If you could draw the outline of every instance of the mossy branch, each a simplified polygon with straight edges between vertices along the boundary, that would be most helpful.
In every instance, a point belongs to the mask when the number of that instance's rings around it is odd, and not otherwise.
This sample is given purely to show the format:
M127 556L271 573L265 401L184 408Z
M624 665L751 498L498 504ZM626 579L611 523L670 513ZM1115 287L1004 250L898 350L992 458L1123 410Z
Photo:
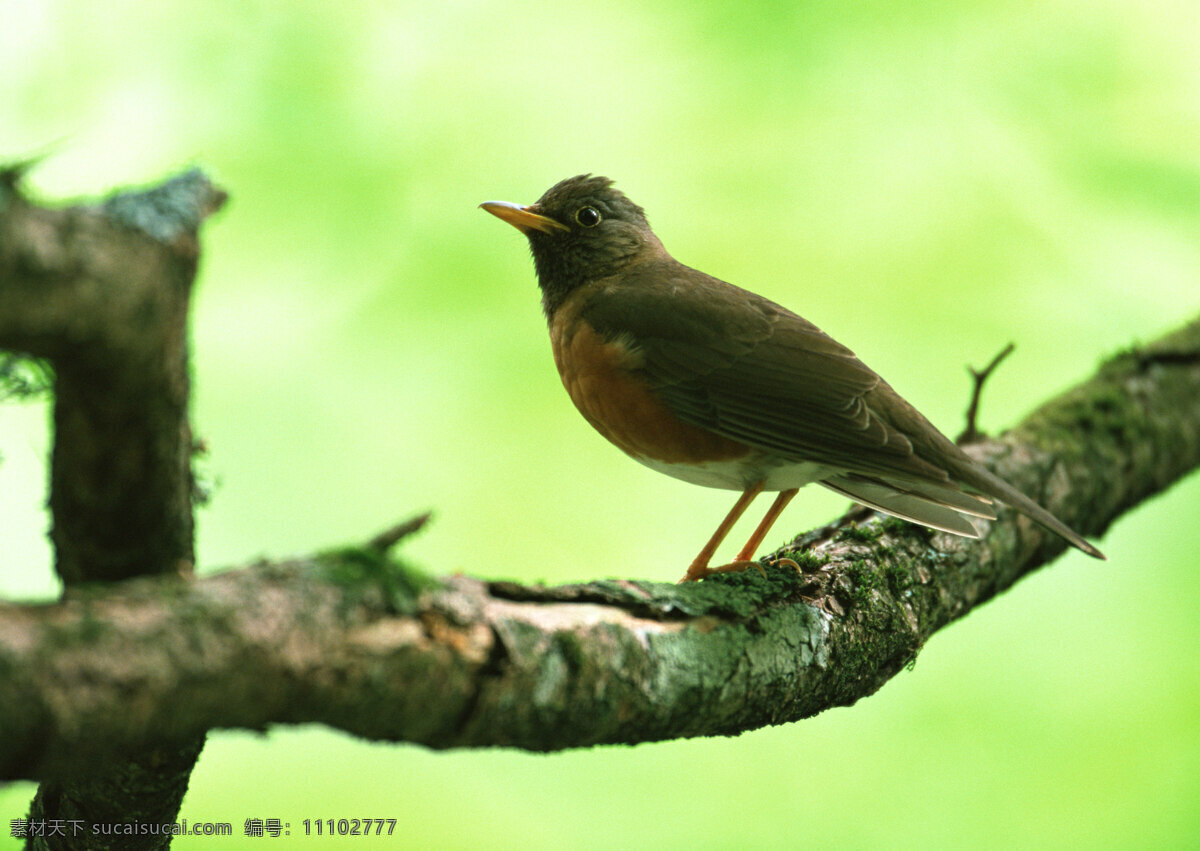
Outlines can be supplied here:
M126 749L170 745L216 727L264 729L274 724L321 722L371 739L415 742L435 748L501 746L540 750L734 733L802 718L868 696L913 659L930 635L1063 552L1063 540L1006 509L980 541L955 538L861 512L800 537L781 552L802 567L725 575L687 586L621 579L552 588L460 577L423 581L388 556L380 542L296 561L260 564L200 579L148 578L75 590L59 604L0 606L0 729L0 778L40 777L97 764ZM1044 405L1010 433L971 446L980 459L1080 531L1096 536L1125 511L1200 466L1200 323L1199 319L1167 337L1122 353L1104 364L1093 378Z

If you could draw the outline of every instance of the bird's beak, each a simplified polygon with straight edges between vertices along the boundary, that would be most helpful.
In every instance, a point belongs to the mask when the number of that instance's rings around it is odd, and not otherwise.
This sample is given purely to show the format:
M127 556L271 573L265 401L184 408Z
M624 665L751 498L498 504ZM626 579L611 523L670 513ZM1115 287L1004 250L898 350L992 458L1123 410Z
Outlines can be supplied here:
M551 218L530 211L529 207L525 207L514 203L501 201L485 201L478 206L514 226L523 233L527 233L531 230L535 230L550 234L556 231L566 231L570 229Z

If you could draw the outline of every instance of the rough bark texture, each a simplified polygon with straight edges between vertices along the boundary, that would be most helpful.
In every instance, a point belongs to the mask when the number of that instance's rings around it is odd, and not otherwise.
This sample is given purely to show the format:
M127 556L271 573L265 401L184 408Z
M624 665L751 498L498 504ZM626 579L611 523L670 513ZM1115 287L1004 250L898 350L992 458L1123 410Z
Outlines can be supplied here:
M691 586L619 580L550 588L459 577L425 581L379 552L397 536L379 536L374 545L281 564L264 564L203 578L142 579L73 593L60 603L38 606L0 605L0 727L22 733L0 740L0 778L41 777L102 762L114 751L185 741L215 726L262 729L276 723L322 722L372 739L413 741L437 748L499 745L541 750L737 732L805 717L871 694L913 659L928 636L1063 552L1065 542L1007 509L979 542L947 536L861 511L800 538L782 552L802 566L719 576ZM1122 512L1200 466L1200 319L1174 334L1111 359L1092 379L1045 405L1009 434L972 447L987 464L1076 528L1097 536Z
M193 551L190 463L191 441L188 423L187 315L198 255L197 230L201 221L225 199L199 172L189 172L148 191L115 195L102 205L47 209L29 203L16 189L19 169L0 173L0 346L49 359L55 370L54 438L50 502L57 570L68 591L80 583L192 570ZM148 742L144 751L116 750L105 764L91 766L87 777L68 771L40 787L31 809L31 820L82 819L92 822L173 821L203 740L203 730L161 746ZM29 839L30 847L73 847L77 837L48 835ZM161 836L121 840L121 847L159 847L168 844ZM87 847L101 847L89 835Z
M49 209L33 205L12 189L0 190L0 346L50 359L56 372L51 504L57 569L65 584L121 578L178 569L191 570L192 552L188 422L187 311L198 255L196 229L205 215L224 199L198 172L190 172L149 191L115 196L102 205Z

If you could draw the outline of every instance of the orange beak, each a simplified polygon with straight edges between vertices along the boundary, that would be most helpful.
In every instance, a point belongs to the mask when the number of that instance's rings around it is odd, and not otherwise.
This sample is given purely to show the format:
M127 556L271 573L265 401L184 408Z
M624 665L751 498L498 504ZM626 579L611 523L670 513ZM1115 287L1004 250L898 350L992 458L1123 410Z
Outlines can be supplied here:
M497 201L485 201L478 206L514 226L523 233L528 233L531 229L550 234L556 231L569 231L568 227L550 218L531 211L528 207L509 202Z

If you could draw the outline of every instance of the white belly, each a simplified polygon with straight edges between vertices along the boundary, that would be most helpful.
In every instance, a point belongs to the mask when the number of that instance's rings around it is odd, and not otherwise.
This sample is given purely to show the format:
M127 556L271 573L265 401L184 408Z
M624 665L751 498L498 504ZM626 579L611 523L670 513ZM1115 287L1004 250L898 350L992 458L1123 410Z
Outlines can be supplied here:
M760 481L764 482L763 490L779 491L797 488L838 473L836 469L810 462L784 462L777 459L742 459L694 464L667 463L635 456L631 456L649 468L681 480L701 486L742 491Z

